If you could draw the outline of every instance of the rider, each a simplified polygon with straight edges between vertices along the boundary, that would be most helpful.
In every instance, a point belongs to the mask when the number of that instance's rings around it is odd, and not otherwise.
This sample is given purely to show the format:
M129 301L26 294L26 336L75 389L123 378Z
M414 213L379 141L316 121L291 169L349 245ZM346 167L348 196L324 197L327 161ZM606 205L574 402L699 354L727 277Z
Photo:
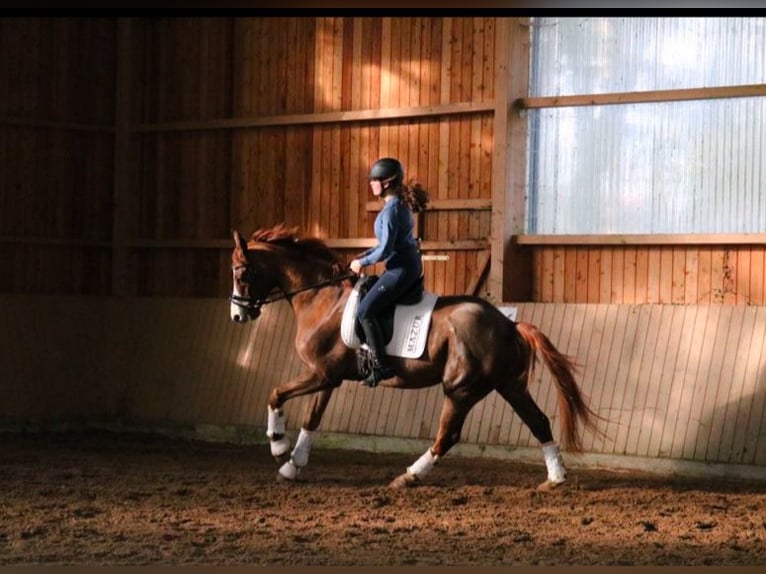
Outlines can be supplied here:
M428 195L418 183L412 186L403 183L404 169L397 159L387 157L377 160L371 167L368 178L373 195L383 200L384 205L375 220L374 229L377 245L367 250L349 264L353 273L360 274L361 268L385 261L385 270L373 287L361 300L358 307L358 317L372 355L372 371L363 383L373 387L380 381L392 377L394 373L386 359L384 336L377 318L385 309L395 304L396 300L421 277L423 270L417 239L413 236L413 212L423 211L428 200Z

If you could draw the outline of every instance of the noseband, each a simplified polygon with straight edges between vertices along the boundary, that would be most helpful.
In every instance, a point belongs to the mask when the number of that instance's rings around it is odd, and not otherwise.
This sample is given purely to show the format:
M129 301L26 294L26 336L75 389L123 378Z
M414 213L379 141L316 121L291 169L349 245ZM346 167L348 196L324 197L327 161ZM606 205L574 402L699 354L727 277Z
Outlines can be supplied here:
M231 303L243 309L253 317L258 317L262 306L284 299L288 299L299 293L331 285L356 276L354 273L348 273L343 275L298 289L290 292L273 293L265 298L254 298L250 296L243 296L232 294L230 298ZM248 285L249 289L252 290L255 277L254 273L247 264L234 267L234 270L245 268L245 281Z

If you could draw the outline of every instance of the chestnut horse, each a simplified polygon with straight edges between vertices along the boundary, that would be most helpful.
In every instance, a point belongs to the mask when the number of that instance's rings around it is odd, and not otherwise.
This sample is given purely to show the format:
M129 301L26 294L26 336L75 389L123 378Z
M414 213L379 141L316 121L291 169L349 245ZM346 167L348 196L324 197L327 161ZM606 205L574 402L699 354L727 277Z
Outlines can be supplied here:
M574 378L572 361L557 350L547 337L530 323L515 323L489 302L474 296L445 296L437 298L425 350L418 359L390 357L391 365L397 376L380 384L396 389L417 389L441 384L444 395L438 432L433 445L389 485L393 487L410 486L426 476L459 440L465 419L474 405L494 390L509 403L541 445L548 473L542 488L547 490L565 481L566 471L547 416L540 410L527 389L539 353L552 373L558 394L563 447L576 453L582 450L580 423L595 430L595 415L586 404ZM344 382L362 380L356 351L346 346L341 337L341 320L345 305L352 290L354 278L337 255L320 239L299 237L294 230L280 225L270 229L256 231L248 241L235 231L232 256L233 292L231 299L231 320L241 323L257 318L263 305L281 299L288 299L297 320L296 351L308 369L302 376L274 388L269 395L267 432L274 458L291 457L279 469L280 478L294 481L308 462L312 439L334 390ZM312 394L294 449L286 435L283 405L292 398Z

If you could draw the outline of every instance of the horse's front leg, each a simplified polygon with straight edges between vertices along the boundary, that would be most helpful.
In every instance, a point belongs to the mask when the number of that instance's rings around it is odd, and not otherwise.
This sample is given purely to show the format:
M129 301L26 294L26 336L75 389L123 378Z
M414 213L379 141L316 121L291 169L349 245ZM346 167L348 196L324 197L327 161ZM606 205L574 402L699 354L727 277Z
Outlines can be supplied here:
M334 388L328 388L317 393L307 408L302 426L289 460L283 464L279 471L279 477L291 481L296 480L301 471L308 463L315 432L321 421L322 417L332 395Z
M290 451L291 445L290 439L286 436L285 415L282 407L290 398L316 392L321 388L317 385L321 382L319 377L314 373L309 373L273 389L268 400L267 427L267 435L270 440L271 454L275 459L280 460Z

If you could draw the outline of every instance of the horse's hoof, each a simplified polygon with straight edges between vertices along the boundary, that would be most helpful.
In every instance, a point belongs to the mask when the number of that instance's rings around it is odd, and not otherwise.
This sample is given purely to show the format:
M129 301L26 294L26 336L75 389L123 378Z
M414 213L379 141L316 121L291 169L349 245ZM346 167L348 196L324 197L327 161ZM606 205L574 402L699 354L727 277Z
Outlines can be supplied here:
M390 488L398 489L416 486L416 485L420 483L420 479L415 475L409 473L405 473L400 475L390 482L389 485Z
M567 481L563 480L557 482L555 481L547 480L541 484L537 487L537 491L544 492L550 492L556 489L562 485Z
M279 473L277 473L275 480L278 484L287 486L291 486L296 484L299 482L299 478L291 479L286 477Z
M278 472L278 480L289 482L295 482L298 480L298 476L300 472L300 468L296 467L291 460L281 466Z

